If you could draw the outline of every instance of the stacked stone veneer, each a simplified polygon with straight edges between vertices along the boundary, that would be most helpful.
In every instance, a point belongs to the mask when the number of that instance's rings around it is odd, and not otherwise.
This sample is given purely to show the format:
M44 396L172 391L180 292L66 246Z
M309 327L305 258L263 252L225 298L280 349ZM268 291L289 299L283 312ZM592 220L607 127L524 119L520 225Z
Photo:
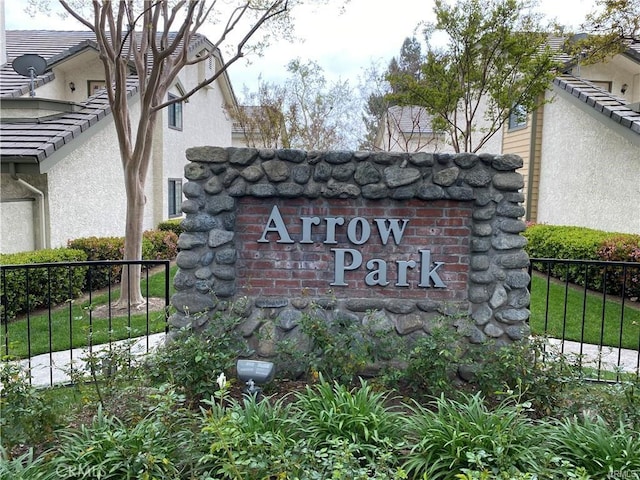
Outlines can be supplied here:
M492 338L499 342L517 341L528 335L529 304L526 241L519 233L525 230L522 188L524 178L515 170L522 166L522 159L513 155L344 152L198 147L189 149L185 169L183 234L179 237L178 271L174 280L176 291L171 301L176 310L169 320L173 327L205 328L220 310L232 308L243 318L239 328L258 357L273 357L277 340L299 341L301 349L306 344L296 325L305 312L323 316L327 322L346 320L366 324L390 334L411 337L428 334L435 318L463 315L471 319L463 332L473 344ZM337 247L359 250L363 258L362 268L345 272L345 286L331 285L335 278L333 268ZM327 243L324 221L314 227L312 239L300 244L300 217L345 218L344 226L337 228L334 243ZM383 244L375 229L374 219L408 219L402 242ZM366 263L369 258L384 258L388 266L388 286L365 284ZM277 207L294 243L282 243L277 232L264 232L273 207ZM406 270L405 280L399 287L395 261L424 259L417 251L429 249L431 263ZM436 271L447 288L418 287L420 268L434 269L435 262L444 262ZM363 238L364 221L371 222L370 240L356 245L350 240ZM349 237L346 233L347 224L356 217L358 230ZM268 241L258 242L263 234Z

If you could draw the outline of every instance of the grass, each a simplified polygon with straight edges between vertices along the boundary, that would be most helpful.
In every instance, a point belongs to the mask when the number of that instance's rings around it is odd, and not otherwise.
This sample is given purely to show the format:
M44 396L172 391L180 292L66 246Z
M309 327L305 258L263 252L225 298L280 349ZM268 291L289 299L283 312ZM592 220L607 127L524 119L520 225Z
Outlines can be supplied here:
M93 312L98 306L107 305L109 301L108 293L93 293L89 303L89 299L75 300L66 305L51 310L51 317L48 311L41 311L12 321L0 328L0 352L4 355L20 358L51 352L87 346L90 337L93 345L140 336L149 333L158 333L164 331L166 323L164 311L150 312L148 326L146 311L140 314L128 313L126 315L112 318L96 318ZM165 297L164 271L149 276L148 291L146 278L140 283L143 295L151 297ZM111 294L111 302L119 298L119 288L114 288ZM170 279L176 274L177 266L170 268ZM174 292L171 284L170 295Z
M640 335L640 309L626 304L623 313L621 301L609 297L603 304L602 294L593 293L573 286L566 288L564 283L553 280L547 284L546 278L533 274L531 292L531 314L530 323L532 331L535 334L594 344L635 349L639 349ZM548 290L548 309L547 306L547 288Z

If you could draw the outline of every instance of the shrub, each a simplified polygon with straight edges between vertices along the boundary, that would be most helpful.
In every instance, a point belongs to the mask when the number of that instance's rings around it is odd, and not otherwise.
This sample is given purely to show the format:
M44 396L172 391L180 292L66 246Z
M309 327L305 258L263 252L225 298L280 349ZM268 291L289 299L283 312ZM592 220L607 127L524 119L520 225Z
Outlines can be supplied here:
M68 246L85 252L89 261L105 261L122 260L124 251L124 237L86 237L68 241ZM175 258L177 254L177 236L172 232L153 230L143 231L142 254L142 260L170 260ZM100 289L119 282L122 269L122 265L91 267L87 273L87 286L93 290Z
M28 375L17 363L0 360L0 385L2 386L0 398L0 429L2 433L0 437L2 447L5 451L5 455L10 456L12 448L23 443L32 444L38 442L44 443L57 425L57 420L50 404L46 403L40 391L30 385Z
M336 440L342 440L354 446L357 457L361 456L373 463L382 452L388 452L398 448L402 434L398 415L386 407L387 395L373 390L371 386L361 379L359 387L352 390L336 382L332 384L321 379L320 383L312 387L307 386L303 392L296 394L294 409L298 414L296 429L299 436L308 440L310 448L316 451L333 446Z
M475 381L485 396L490 397L510 391L521 392L523 398L532 403L535 411L544 416L551 415L562 409L572 387L580 384L581 369L577 361L573 362L550 345L546 338L534 337L527 340L500 347L494 347L489 344L480 345L473 349L479 361L479 367L475 373Z
M152 413L138 422L132 427L127 426L117 418L108 416L99 410L92 423L61 432L59 450L52 454L55 471L61 474L66 474L65 478L98 478L113 479L136 478L177 478L180 474L174 460L180 453L182 445L180 441L160 418Z
M229 407L219 405L216 401L204 401L212 407L205 414L202 431L211 438L209 453L201 458L199 462L209 473L210 478L225 479L241 479L276 478L280 472L285 472L292 469L295 440L291 437L289 429L290 408L279 401L274 402L258 400L252 395L244 398L242 402L232 400ZM224 404L226 398L219 396L220 401Z
M537 224L529 227L523 234L529 241L525 248L531 258L539 258L640 262L640 236L628 234L612 233L581 227L557 226ZM603 269L597 266L574 265L558 262L549 267L541 263L534 263L533 267L538 270L549 271L552 276L596 290L603 289ZM607 293L619 295L622 291L622 269L607 267ZM627 273L627 286L628 296L637 296L640 289L640 268Z
M435 326L429 335L417 339L412 347L400 351L401 359L406 366L404 368L392 367L387 370L382 378L383 383L390 387L401 385L425 396L435 396L441 393L450 391L454 387L452 379L456 378L458 367L469 360L465 355L463 347L464 337L443 322Z
M223 372L230 374L238 355L246 350L246 345L241 335L236 329L239 320L224 313L218 312L210 322L210 326L202 332L195 332L190 329L184 329L178 332L172 340L157 352L149 362L149 374L155 381L172 383L182 391L190 404L197 405L202 399L210 397L215 391L215 383L212 372Z
M88 261L101 261L118 260L122 259L123 253L123 239L118 237L86 237L68 241L68 247L85 251ZM86 284L88 289L93 290L104 288L120 281L121 265L115 265L110 267L91 267L87 272L87 279Z
M13 318L18 314L38 308L57 304L78 297L83 289L87 267L36 267L20 269L8 269L3 272L3 276L0 293L3 297L2 314L3 320ZM27 265L43 263L80 262L87 260L86 255L82 250L60 248L13 254L6 254L0 255L0 265Z
M394 341L395 336L387 334L388 330L378 329L373 325L376 321L374 311L368 314L369 322L365 325L356 319L341 315L336 316L317 306L309 312L302 315L298 322L298 329L308 342L308 348L304 352L282 341L277 343L278 351L279 374L288 374L295 377L310 373L314 375L319 373L331 380L337 380L349 384L368 365L373 364L379 360L387 360L397 353L398 342Z
M161 231L170 231L175 233L178 238L183 231L182 224L182 219L176 219L174 220L167 220L159 223L157 229Z
M151 230L143 232L143 259L152 260L172 260L176 258L177 254L177 246L178 236L174 231ZM145 252L145 245L149 249Z
M625 270L621 267L612 267L607 269L607 279L608 291L613 294L620 295L624 292L625 296L632 297L640 297L640 235L617 235L605 240L600 246L597 253L600 259L605 261L626 262L634 262L638 263L638 268Z
M575 418L562 420L548 433L554 453L575 465L583 468L594 478L606 478L615 471L616 478L638 478L633 476L640 471L640 432L635 431L621 423L613 428L600 417L591 418L587 416L581 419Z
M508 472L516 476L520 472L542 472L547 456L542 444L542 430L524 414L528 404L514 403L514 399L508 399L494 409L489 410L480 394L470 395L465 394L459 402L441 396L427 407L415 404L410 415L406 421L408 442L414 445L408 454L404 467L417 478L427 478L435 480L452 478L451 473L479 466L495 472Z

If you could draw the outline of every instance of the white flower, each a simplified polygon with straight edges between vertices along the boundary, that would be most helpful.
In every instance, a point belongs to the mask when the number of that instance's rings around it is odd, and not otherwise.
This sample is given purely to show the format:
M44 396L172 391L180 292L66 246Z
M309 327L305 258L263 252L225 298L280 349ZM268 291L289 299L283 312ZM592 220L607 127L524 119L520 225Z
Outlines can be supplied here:
M216 381L218 385L220 390L222 390L225 388L226 384L226 377L224 373L221 373L218 377Z

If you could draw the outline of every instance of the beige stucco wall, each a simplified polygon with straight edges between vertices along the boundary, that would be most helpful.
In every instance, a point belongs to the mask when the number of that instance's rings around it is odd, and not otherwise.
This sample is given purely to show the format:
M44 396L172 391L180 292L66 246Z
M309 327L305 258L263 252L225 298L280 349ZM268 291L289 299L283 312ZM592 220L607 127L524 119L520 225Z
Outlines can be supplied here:
M0 227L0 252L5 254L31 250L36 249L35 240L35 224L34 220L36 217L35 206L35 202L32 198L18 201L4 201L0 203L0 216L2 220Z
M0 190L2 197L0 204L0 253L13 253L32 250L40 247L43 241L42 234L43 219L46 215L46 201L44 204L38 194L21 184L9 174L1 174L0 179ZM40 191L46 196L47 192L46 175L29 175L19 174L18 178Z
M574 225L616 232L640 233L640 136L608 119L591 107L578 101L565 92L554 87L555 101L545 106L545 118L543 134L538 222L559 225Z
M164 146L164 151L161 164L156 162L154 185L155 190L163 199L154 210L154 216L156 223L168 219L168 178L179 178L186 182L183 178L186 161L185 152L188 147L208 145L226 147L232 144L231 133L232 121L225 109L225 100L218 82L214 82L212 86L206 87L195 94L187 102L183 103L183 130L177 130L168 128L168 114L166 108L162 113L162 129L158 133ZM182 71L179 77L180 84L186 91L196 85L199 75L197 66ZM179 95L179 91L175 84L169 91L175 95ZM160 168L163 175L158 175Z
M50 241L51 247L65 246L69 239L90 236L124 236L126 205L123 171L112 119L105 119L101 129L99 124L94 127L97 131L52 168L48 173L49 185ZM154 228L151 208L147 208L145 212L144 229ZM152 205L154 198L152 189L146 184L147 205ZM137 118L139 114L138 102L133 102L132 107L132 117Z

